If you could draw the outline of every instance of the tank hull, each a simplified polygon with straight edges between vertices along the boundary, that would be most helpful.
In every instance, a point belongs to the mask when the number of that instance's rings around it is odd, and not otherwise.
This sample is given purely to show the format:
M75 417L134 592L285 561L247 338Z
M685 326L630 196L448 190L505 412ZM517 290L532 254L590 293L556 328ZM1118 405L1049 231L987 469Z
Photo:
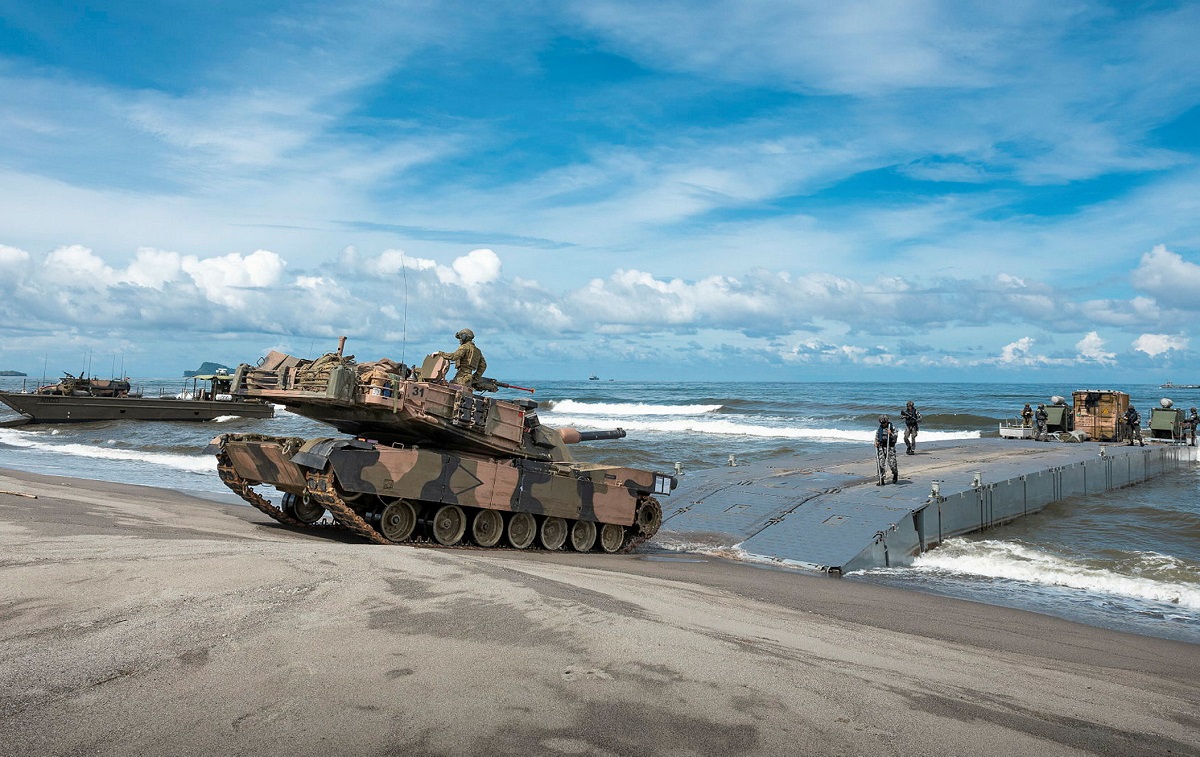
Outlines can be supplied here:
M661 507L653 495L670 493L671 477L638 469L577 463L557 463L419 448L386 446L356 439L303 439L230 434L215 438L208 450L218 456L221 475L227 485L254 506L287 525L313 527L288 511L288 503L313 502L327 510L338 524L375 543L435 542L448 546L459 545L531 547L519 535L500 544L488 544L489 537L473 538L476 518L501 526L495 515L478 516L484 510L499 514L505 529L529 526L531 517L540 534L535 543L548 550L570 546L626 552L655 534L661 521ZM468 524L463 534L445 544L448 533L385 528L386 516L398 507L427 525L445 509ZM284 507L276 507L252 489L260 485L269 485L286 494ZM557 544L553 531L564 527L580 538ZM552 534L546 538L539 536L548 520ZM586 538L592 530L608 539ZM511 525L516 514L523 514L516 527Z

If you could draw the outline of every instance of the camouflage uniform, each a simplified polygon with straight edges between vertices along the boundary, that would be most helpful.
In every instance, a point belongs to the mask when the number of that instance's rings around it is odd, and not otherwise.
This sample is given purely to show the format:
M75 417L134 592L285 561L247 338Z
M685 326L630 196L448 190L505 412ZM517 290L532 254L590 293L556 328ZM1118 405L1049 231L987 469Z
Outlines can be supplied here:
M1140 415L1133 405L1129 405L1124 417L1126 422L1126 431L1128 442L1128 446L1133 446L1135 439L1141 446L1145 446L1141 433L1140 426Z
M481 351L473 342L473 333L468 330L462 330L456 334L461 343L458 349L452 353L439 352L440 355L450 360L456 366L456 372L450 382L470 389L476 380L483 377L487 366L487 362Z
M1030 404L1026 403L1021 413L1022 422L1024 427L1031 427L1033 416L1034 414Z
M919 423L922 417L912 401L909 401L906 406L901 415L905 422L905 426L904 441L906 445L906 454L910 455L915 454L915 444L919 429Z
M880 425L875 434L875 445L877 452L877 468L878 478L877 485L883 486L886 482L886 469L890 468L892 475L892 483L898 483L898 465L895 447L898 435L896 428L889 422L886 416L880 416Z
M1192 407L1186 421L1188 425L1189 446L1196 446L1196 441L1197 426L1200 426L1200 415L1197 411L1197 408Z
M1047 434L1047 428L1048 414L1043 405L1039 404L1038 408L1035 414L1035 421L1036 427L1033 439L1040 441L1044 440Z

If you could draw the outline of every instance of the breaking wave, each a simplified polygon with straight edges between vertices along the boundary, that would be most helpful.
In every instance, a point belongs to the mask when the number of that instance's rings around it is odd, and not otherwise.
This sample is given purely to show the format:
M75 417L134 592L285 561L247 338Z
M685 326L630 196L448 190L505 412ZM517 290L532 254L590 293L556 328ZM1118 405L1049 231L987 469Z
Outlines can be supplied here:
M570 399L546 401L543 406L546 411L556 413L572 413L583 415L643 416L648 415L697 415L716 412L722 409L722 404L663 405L640 403L588 403Z
M1061 557L1015 542L984 540L951 539L941 546L918 557L910 568L879 571L913 571L943 575L956 574L1015 581L1028 584L1066 588L1101 594L1165 603L1192 610L1200 610L1200 584L1196 579L1196 566L1177 558L1152 552L1130 553L1120 562L1106 566Z
M206 455L189 455L124 449L75 443L58 444L43 442L12 430L0 429L0 443L14 447L89 458L139 462L176 469L190 473L211 474L215 468L212 458Z
M873 442L874 430L856 430L832 428L808 428L759 424L735 421L698 418L690 419L654 419L636 420L614 417L600 419L594 416L556 416L545 419L554 425L599 428L620 427L628 431L642 431L672 433L685 433L772 438L801 439L820 442ZM956 439L974 439L980 437L980 431L926 431L922 430L920 438L921 442Z

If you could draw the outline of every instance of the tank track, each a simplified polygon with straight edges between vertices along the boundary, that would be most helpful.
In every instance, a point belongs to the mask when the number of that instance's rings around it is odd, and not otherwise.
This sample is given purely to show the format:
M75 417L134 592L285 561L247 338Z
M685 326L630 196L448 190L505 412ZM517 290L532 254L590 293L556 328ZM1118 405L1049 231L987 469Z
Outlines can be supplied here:
M341 526L368 542L376 544L492 551L498 549L515 549L502 543L492 547L483 547L467 543L461 543L449 546L442 545L428 537L415 535L405 542L396 542L389 539L372 526L361 516L338 494L332 470L309 471L306 477L306 495L333 515L335 523L306 524L283 511L253 489L253 485L236 472L225 453L218 455L218 472L223 483L247 502L268 516L285 525L305 529L328 528ZM617 554L628 554L645 542L657 532L662 520L661 504L653 496L641 496L638 501L634 525L627 528L625 543ZM544 548L531 545L522 551L551 551Z
M253 485L237 473L226 453L222 452L218 456L217 470L222 482L230 489L248 503L273 519L291 527L304 529L325 528L332 528L335 524L321 523L308 524L293 517L274 505L268 500L253 489Z

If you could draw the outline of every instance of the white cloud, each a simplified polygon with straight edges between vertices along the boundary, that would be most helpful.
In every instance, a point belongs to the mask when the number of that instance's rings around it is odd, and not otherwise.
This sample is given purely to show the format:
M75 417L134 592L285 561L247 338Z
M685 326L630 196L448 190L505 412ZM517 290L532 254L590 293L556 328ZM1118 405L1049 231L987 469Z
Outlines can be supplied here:
M62 285L101 290L117 280L117 273L90 249L80 245L72 245L58 248L47 254L43 262L43 267L47 274L47 278Z
M166 251L143 247L137 251L135 259L118 278L121 280L139 286L162 290L167 283L180 280L183 269L183 260L181 255L175 252Z
M1187 348L1189 340L1181 335L1155 334L1146 333L1139 336L1133 341L1132 346L1135 350L1146 353L1152 358L1172 350L1181 351Z
M1004 346L998 359L999 364L1009 366L1030 366L1044 363L1045 359L1032 353L1035 342L1033 338L1027 336Z
M434 260L406 255L403 250L393 249L386 249L378 256L367 260L363 265L364 269L377 276L390 276L399 274L404 269L423 271L437 268L438 263Z
M1115 353L1104 351L1104 341L1096 331L1091 331L1075 345L1082 359L1110 365L1115 359Z
M439 269L439 278L446 282L453 281L468 289L477 289L480 285L492 282L499 278L501 267L501 260L492 249L475 249L466 255L457 258L452 262L453 277L445 276Z
M13 289L25 279L29 274L31 258L28 252L18 248L4 245L0 245L0 289Z
M1182 256L1166 249L1165 245L1160 244L1141 257L1138 267L1132 273L1131 280L1135 287L1154 296L1156 300L1166 305L1193 311L1200 308L1200 265L1184 260Z
M235 252L221 257L201 259L190 256L182 260L182 267L210 302L234 307L245 302L245 290L268 287L278 284L287 263L275 253L267 250L258 250L245 257Z

